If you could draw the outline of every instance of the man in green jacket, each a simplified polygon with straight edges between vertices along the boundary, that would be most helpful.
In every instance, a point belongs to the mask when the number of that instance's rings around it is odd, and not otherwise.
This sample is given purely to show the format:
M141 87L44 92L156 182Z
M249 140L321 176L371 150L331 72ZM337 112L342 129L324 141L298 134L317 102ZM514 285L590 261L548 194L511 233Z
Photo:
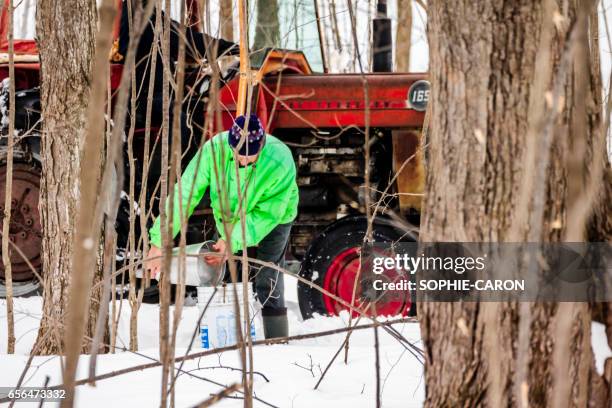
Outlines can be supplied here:
M250 115L245 135L245 116L238 117L229 131L220 133L205 143L186 168L181 178L181 197L176 184L174 194L173 237L180 231L181 215L190 216L202 198L207 188L210 188L211 205L218 232L220 237L214 246L215 251L226 253L228 245L232 253L236 253L247 247L256 247L257 259L283 266L291 225L296 216L299 198L294 160L288 147L278 139L266 133L256 115ZM272 268L262 267L254 277L256 295L263 306L262 313L266 338L288 336L287 312L285 307L283 274ZM146 263L154 278L161 269L161 237L160 219L158 218L149 232L151 247L147 258L159 258ZM224 263L223 257L206 257L207 263L216 264ZM240 217L243 212L245 216L243 232ZM230 206L222 209L222 199ZM226 237L226 226L232 232ZM239 165L236 175L236 161Z

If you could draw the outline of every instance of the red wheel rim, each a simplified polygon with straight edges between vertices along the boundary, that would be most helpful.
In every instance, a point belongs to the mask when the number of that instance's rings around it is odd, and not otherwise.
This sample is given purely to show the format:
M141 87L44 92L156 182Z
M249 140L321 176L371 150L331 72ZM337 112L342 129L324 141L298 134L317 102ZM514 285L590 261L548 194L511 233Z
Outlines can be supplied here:
M338 254L332 261L324 277L323 288L346 302L350 304L353 297L354 284L359 270L360 258L360 247L354 247L345 250ZM411 304L410 299L410 295L408 291L388 291L383 293L377 293L376 311L378 315L407 315ZM337 315L343 310L349 310L346 306L327 295L323 295L326 311L331 315ZM385 270L382 275L376 277L389 281L396 281L399 276L398 272L394 270ZM364 302L361 298L361 285L358 283L356 288L355 295L354 307L361 308ZM364 271L362 271L361 279L364 279ZM354 316L358 315L357 311L352 313ZM372 314L372 307L368 310Z
M41 259L40 255L42 244L42 230L38 208L40 177L38 170L27 164L15 162L12 175L13 181L9 238L19 250L11 251L11 260L13 280L18 281L30 280L36 278L30 267L34 267L39 273L41 271ZM6 178L6 167L0 171L0 195L1 199L0 208L0 216L4 210L4 201ZM0 278L4 279L4 265L0 262Z

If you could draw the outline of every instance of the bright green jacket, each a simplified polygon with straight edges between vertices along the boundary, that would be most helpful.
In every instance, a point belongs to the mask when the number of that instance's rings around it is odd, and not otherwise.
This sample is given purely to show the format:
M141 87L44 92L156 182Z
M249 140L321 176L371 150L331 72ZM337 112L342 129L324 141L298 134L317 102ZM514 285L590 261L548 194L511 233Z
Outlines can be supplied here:
M222 132L206 142L190 162L181 177L181 186L182 194L179 198L179 186L175 184L174 195L173 238L180 231L181 213L187 217L191 215L203 196L207 188L210 187L211 205L217 228L222 239L231 244L231 248L234 253L243 248L242 229L240 219L238 184L233 154L227 140L228 132ZM296 218L299 196L296 181L296 167L291 153L288 147L278 139L271 135L266 135L266 142L255 164L238 168L242 196L247 185L245 216L245 239L247 247L255 246L278 225L291 222ZM230 213L226 220L232 227L230 241L225 235L221 202L221 197L228 197ZM160 217L158 217L150 230L150 243L161 248ZM217 163L217 174L213 163Z

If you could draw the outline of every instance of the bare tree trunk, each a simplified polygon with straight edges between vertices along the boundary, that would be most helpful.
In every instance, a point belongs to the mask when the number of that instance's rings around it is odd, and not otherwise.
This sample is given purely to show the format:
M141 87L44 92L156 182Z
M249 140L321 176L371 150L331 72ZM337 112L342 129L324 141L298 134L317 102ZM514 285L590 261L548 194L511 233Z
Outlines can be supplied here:
M409 72L410 66L411 37L412 25L412 0L397 0L397 5L398 21L396 35L396 58L395 60L396 72Z
M8 335L7 344L7 353L10 354L14 353L15 343L13 301L12 267L11 262L11 251L9 250L11 213L13 208L12 199L13 146L14 142L15 98L14 46L13 30L14 20L14 13L13 0L9 0L8 6L9 12L8 32L9 72L9 125L7 137L6 177L4 197L4 208L2 230L2 260L4 267L6 291L7 313L7 331ZM0 10L3 9L4 4L1 5Z
M340 30L338 22L336 9L335 0L329 0L329 7L331 18L331 28L334 40L335 50L341 53L343 49L342 46L342 42L340 36Z
M221 37L226 40L233 41L234 34L233 31L233 19L232 0L220 0L219 19L221 30L220 28Z
M130 305L130 325L129 346L131 351L138 351L138 338L137 333L138 313L140 305L136 291L137 286L135 264L137 249L136 245L135 226L135 216L136 212L135 203L135 163L133 146L136 120L130 120L130 124L128 132L127 143L129 170L129 189L128 193L130 202L129 217L128 257L129 293L128 297ZM141 84L137 84L135 70L131 70L130 103L129 113L131 117L135 117L136 109L137 90ZM122 11L128 13L129 29L129 34L130 38L134 38L134 9L131 2L126 2L127 8Z
M45 273L43 316L38 333L37 345L39 354L58 354L64 351L63 335L67 306L76 216L79 197L79 181L81 153L86 125L91 70L93 57L96 22L96 4L94 0L71 0L60 2L44 0L37 3L37 33L41 64L41 100L43 123L43 135L41 139L42 171L40 206L43 235L43 266ZM47 331L54 331L52 335L46 336Z
M578 40L581 21L578 16L588 13L589 2L578 2L578 7L560 10L555 2L497 2L468 0L452 2L428 1L428 29L432 88L430 140L425 207L421 228L421 240L425 242L501 242L517 239L544 242L559 241L568 234L568 212L572 204L568 192L567 156L576 154L569 143L582 139L593 144L597 136L587 127L573 126L572 100L579 71L574 60L582 43ZM426 353L426 407L475 406L587 406L590 383L598 377L592 366L589 310L585 304L568 304L562 308L555 304L533 303L443 303L423 302L420 309L420 322ZM526 192L527 202L520 201L525 178L532 178L531 189ZM609 406L608 398L599 401L596 406ZM534 159L533 167L529 167L524 157ZM587 154L578 160L593 161ZM540 109L543 115L533 115Z
M164 115L161 132L161 149L162 171L160 179L161 190L159 203L160 223L162 230L162 269L159 282L160 300L159 327L159 353L162 364L161 389L161 401L160 406L164 408L168 406L168 390L171 373L171 361L174 356L170 356L170 330L169 326L170 292L171 288L170 279L170 269L173 243L172 236L172 219L168 220L168 215L173 213L173 200L169 201L170 207L166 213L166 204L169 190L172 186L168 179L169 156L168 143L170 135L170 115L169 72L165 71L163 78L163 109ZM169 13L166 13L163 20L162 53L162 62L165 64L170 62L170 20ZM170 0L165 0L165 8L170 10ZM175 174L170 171L170 178Z
M280 30L278 12L279 11L278 0L257 0L257 19L253 50L256 50L268 47L278 46L280 39Z
M247 2L244 0L238 0L239 14L240 71L241 76L239 84L237 115L244 115L249 118L251 108L252 84L248 73L250 69L250 64L248 56L249 48L247 21ZM244 403L244 408L251 408L253 404L251 383L249 381L248 369L250 360L247 355L247 347L252 353L252 349L248 343L250 336L246 334L247 338L245 343L245 334L242 329L241 314L238 297L235 286L237 283L237 278L236 263L230 261L229 265L231 280L234 285L234 293L235 297L234 306L236 326L236 338L241 345L239 354L241 362L242 372L242 384L245 396ZM224 222L223 227L227 237L231 236L230 226ZM226 205L221 207L224 213L230 208L226 206L228 202L227 195L220 201L224 201ZM243 258L243 280L246 276L245 261ZM229 244L226 249L228 257L232 254ZM260 8L258 3L258 17L263 8ZM276 8L276 14L278 11L278 3L274 0ZM215 166L215 173L218 177L219 170ZM229 194L226 190L223 194ZM243 250L243 256L247 251ZM249 321L245 318L245 324ZM239 172L236 166L235 171ZM246 290L246 285L242 287ZM244 220L243 216L240 220Z
M183 39L185 27L185 18L184 3L181 3L179 24L180 28L179 45L175 79L176 87L173 104L172 139L170 174L169 184L178 186L177 190L171 189L168 199L170 202L168 239L172 242L172 229L174 213L174 206L175 194L177 194L179 202L182 202L183 189L180 182L181 160L182 155L181 144L181 130L182 104L184 92L185 76L185 53L186 45ZM181 218L180 238L179 263L177 274L177 282L175 298L175 306L169 338L169 343L167 353L169 366L173 368L176 349L176 339L178 327L182 313L185 294L185 280L186 266L185 261L186 225ZM170 372L170 407L175 408L175 389L173 385L177 375L172 368ZM180 218L183 211L178 210ZM164 382L164 387L168 386Z

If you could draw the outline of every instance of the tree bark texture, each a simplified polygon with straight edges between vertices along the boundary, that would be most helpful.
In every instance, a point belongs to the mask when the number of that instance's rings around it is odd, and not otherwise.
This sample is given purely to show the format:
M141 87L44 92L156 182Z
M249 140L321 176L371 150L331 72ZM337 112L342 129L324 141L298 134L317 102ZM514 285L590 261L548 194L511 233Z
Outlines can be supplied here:
M500 242L514 240L511 233L519 219L519 195L521 183L535 174L525 174L525 157L531 122L543 119L531 117L539 105L547 118L556 108L558 113L551 129L552 135L544 177L534 180L534 191L544 191L540 218L536 217L538 202L530 201L525 221L517 227L519 240L524 240L534 230L541 231L536 241L560 241L565 235L569 197L566 161L573 139L582 138L592 145L595 132L590 128L578 129L572 126L572 88L577 70L575 61L562 67L563 54L577 16L572 1L568 12L555 3L548 9L541 2L519 1L462 0L451 2L432 0L427 7L432 91L430 141L426 189L420 239L424 242ZM590 312L587 304L569 305L567 330L562 333L568 348L562 355L567 368L562 372L554 357L561 317L556 304L534 303L424 303L420 305L420 322L426 353L426 407L517 406L521 407L570 406L583 406L599 392L599 403L609 403L609 396L601 390L601 379L594 370L590 339ZM560 78L562 92L557 102L552 95L553 84ZM543 76L539 62L543 56L552 74ZM567 398L560 399L553 394L562 390L567 385ZM591 99L598 90L589 89L585 97ZM546 41L543 30L547 23L551 29ZM544 135L536 132L533 136L539 141ZM538 85L546 92L537 95ZM560 380L559 376L566 376L567 383ZM521 341L519 332L527 335Z
M41 65L41 102L43 122L43 135L41 139L42 171L40 202L41 221L43 232L43 267L45 278L43 316L38 335L38 354L55 354L64 352L63 337L66 319L76 217L79 195L80 160L86 126L90 79L94 49L96 22L96 0L70 0L59 2L47 0L37 2L36 26ZM97 315L98 304L93 301L90 316ZM87 335L91 337L96 324L88 324ZM52 331L52 335L44 336L48 331Z

